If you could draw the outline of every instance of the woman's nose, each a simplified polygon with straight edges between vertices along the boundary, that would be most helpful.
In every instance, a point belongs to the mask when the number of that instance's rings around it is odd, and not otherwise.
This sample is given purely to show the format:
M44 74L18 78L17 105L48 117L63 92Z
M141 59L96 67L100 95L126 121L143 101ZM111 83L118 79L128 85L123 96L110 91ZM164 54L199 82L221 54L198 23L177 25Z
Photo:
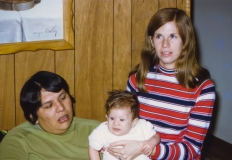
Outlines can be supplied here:
M59 112L63 111L65 107L63 103L58 101L56 105L57 105L57 112Z
M170 46L169 40L166 38L165 37L162 43L162 47L164 47L165 48Z

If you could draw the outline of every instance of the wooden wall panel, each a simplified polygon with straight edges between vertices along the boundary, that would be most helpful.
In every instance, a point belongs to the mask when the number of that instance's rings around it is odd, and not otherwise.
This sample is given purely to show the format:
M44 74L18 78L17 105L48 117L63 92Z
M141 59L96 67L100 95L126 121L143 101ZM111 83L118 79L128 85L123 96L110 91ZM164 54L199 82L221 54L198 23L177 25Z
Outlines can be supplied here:
M10 55L1 55L0 58L0 83L0 128L9 129L15 126L15 95L14 90L15 86L14 81L14 55L12 54Z
M145 31L148 23L152 15L160 9L167 7L177 7L183 9L190 15L190 0L75 0L73 6L74 14L75 50L69 50L59 51L43 50L32 52L23 52L7 55L0 55L0 129L11 128L15 125L25 121L19 102L19 94L24 83L31 75L40 70L44 70L53 71L61 75L69 84L71 94L76 98L75 110L76 116L84 118L96 119L101 121L105 121L105 111L104 106L107 96L107 92L113 89L125 89L128 74L131 68L138 64L140 57L140 53L144 40Z
M177 2L176 0L159 0L159 9L171 7L170 8L174 7L172 8L175 8L177 5L176 6Z
M113 89L126 89L126 83L128 78L128 74L131 69L131 0L114 0L114 32L113 37L114 35L113 56Z
M157 0L132 0L132 27L131 25L132 33L132 58L131 56L132 62L132 68L136 66L139 63L140 59L140 55L141 49L144 43L145 33L146 28L149 21L153 14L158 11L159 8L158 7L159 1Z
M75 3L75 83L76 111L76 115L80 117L87 118L102 120L105 120L105 115L104 104L106 100L107 92L112 89L112 59L113 37L113 1L109 0L101 1L103 0L76 0Z
M30 52L32 51L21 52L16 54L15 57L15 82L16 102L16 125L17 125L25 121L25 120L20 104L19 105L20 99L20 92L23 85L28 78L35 73L40 70L45 70L54 72L54 51L48 50L40 50L42 51Z
M190 17L191 15L191 0L177 0L177 8L184 10Z
M70 94L73 96L75 96L74 93L74 85L75 81L74 76L74 50L67 50L63 51L55 51L55 72L60 75L66 80L69 85Z

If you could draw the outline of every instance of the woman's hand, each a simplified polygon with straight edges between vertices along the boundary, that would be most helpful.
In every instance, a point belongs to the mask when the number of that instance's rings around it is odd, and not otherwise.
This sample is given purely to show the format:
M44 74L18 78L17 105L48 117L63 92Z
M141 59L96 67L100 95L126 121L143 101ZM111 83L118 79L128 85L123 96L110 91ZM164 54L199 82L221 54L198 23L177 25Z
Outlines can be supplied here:
M125 141L120 141L112 143L110 145L107 150L110 154L119 159L120 158L122 160L130 160L135 158L141 154L142 154L141 150L143 146L143 141L123 140ZM114 148L118 146L122 146L122 148Z
M142 150L141 150L144 155L150 156L155 146L153 147L154 146L150 144L149 141L144 141L143 145Z
M148 155L146 156L154 155L156 151L156 145L160 143L160 138L159 133L158 135L157 133L153 135L150 139L143 142L143 145L142 150L141 150L143 154Z

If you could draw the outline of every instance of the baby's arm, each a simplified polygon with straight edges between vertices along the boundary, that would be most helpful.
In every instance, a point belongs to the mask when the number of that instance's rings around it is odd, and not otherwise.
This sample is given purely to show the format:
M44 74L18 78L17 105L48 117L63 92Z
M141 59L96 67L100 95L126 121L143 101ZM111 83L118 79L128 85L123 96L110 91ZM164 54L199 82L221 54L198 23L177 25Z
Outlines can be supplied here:
M90 160L100 160L100 158L99 151L96 150L90 146L89 147L89 156Z
M157 133L155 134L149 139L143 142L143 146L141 152L142 150L142 153L149 156L150 154L151 156L151 153L155 151L155 147L158 143L159 145L160 139L159 133L158 135Z

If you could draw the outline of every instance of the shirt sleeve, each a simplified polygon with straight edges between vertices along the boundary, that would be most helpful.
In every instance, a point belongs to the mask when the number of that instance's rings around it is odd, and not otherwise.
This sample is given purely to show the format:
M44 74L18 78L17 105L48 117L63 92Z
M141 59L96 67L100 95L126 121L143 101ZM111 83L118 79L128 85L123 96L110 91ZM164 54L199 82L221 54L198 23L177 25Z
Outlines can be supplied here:
M144 122L143 127L145 127L145 129L143 129L146 133L145 132L145 136L146 138L144 139L148 139L151 138L154 134L155 136L156 132L154 128L153 124L148 121L142 119L140 119L144 121L143 124Z
M101 138L100 136L104 134L101 132L101 127L102 129L101 125L103 124L101 124L96 128L95 128L91 134L90 134L88 138L89 140L89 145L96 150L98 150L98 151L103 147L103 143L101 142Z

